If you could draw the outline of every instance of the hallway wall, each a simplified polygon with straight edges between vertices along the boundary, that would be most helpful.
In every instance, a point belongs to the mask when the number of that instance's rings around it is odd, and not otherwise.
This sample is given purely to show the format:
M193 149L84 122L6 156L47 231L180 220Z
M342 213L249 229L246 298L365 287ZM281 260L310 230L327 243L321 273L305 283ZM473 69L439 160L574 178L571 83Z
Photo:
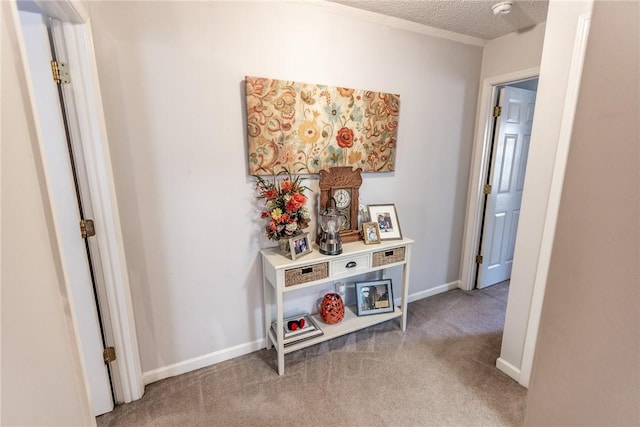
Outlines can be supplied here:
M640 309L640 203L640 128L638 124L640 113L640 7L638 2L595 2L594 9L566 172L543 309L526 414L526 425L640 425Z
M471 147L482 52L481 47L435 37L365 19L327 2L165 2L88 2L95 44L134 304L143 370L149 381L259 349L263 345L261 269L258 248L273 245L261 236L260 204L256 201L253 180L247 174L244 76L248 75L400 93L400 119L395 173L365 174L359 198L363 204L395 203L403 234L415 240L409 292L416 299L457 287ZM300 294L300 299L288 304L288 311L313 310L314 301L334 285L330 282L326 288ZM317 192L315 176L306 183ZM394 271L391 278L399 285L399 271Z

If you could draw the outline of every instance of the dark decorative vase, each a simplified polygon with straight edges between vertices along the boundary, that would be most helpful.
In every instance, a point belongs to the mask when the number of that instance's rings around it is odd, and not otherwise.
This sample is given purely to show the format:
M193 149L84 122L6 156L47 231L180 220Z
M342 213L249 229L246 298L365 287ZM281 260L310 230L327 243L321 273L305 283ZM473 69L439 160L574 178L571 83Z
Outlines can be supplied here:
M320 316L323 321L328 324L334 324L340 322L344 317L345 313L345 309L343 301L340 295L336 293L327 293L324 297L321 303L320 312Z

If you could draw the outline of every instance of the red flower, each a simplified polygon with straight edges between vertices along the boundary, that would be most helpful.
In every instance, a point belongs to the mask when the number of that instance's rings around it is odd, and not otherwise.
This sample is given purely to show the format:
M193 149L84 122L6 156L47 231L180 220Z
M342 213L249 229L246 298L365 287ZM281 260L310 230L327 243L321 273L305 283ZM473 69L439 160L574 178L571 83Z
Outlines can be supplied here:
M272 231L276 231L276 225L275 221L272 220L268 225L268 229Z
M278 220L279 223L289 223L291 222L291 218L290 215L285 213L286 214L282 214Z
M289 179L286 179L282 181L281 186L281 190L285 192L287 192L293 190L293 185Z
M278 195L278 193L276 189L270 189L268 190L267 190L264 197L269 201L272 201L276 199Z
M296 211L297 210L303 207L307 200L306 196L303 195L299 193L294 193L291 197L289 201L286 206L286 210L290 212Z
M270 217L270 212L266 211L263 211L261 214L261 218L266 218Z
M354 138L354 134L352 130L346 127L342 127L338 132L336 139L339 146L343 148L348 148L352 147Z

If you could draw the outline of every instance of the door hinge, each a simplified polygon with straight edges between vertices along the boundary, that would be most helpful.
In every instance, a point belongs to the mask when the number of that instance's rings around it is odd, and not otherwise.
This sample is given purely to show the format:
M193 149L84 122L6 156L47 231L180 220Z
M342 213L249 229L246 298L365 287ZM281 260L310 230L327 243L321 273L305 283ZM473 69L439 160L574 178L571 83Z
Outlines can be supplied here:
M500 106L495 106L493 110L493 117L500 117L502 112L502 107Z
M95 235L95 230L94 221L89 219L85 220L81 220L80 223L80 227L81 235L83 239L89 237L91 237Z
M477 257L476 255L476 264L482 264L483 262L483 257L482 255L478 255Z
M490 184L486 184L483 189L483 193L486 195L487 195L491 194L492 190L492 186Z
M112 362L116 360L116 356L115 349L114 347L108 347L103 350L103 357L104 363L107 363Z
M70 84L70 76L67 64L59 62L52 60L51 63L51 68L54 82L57 84Z

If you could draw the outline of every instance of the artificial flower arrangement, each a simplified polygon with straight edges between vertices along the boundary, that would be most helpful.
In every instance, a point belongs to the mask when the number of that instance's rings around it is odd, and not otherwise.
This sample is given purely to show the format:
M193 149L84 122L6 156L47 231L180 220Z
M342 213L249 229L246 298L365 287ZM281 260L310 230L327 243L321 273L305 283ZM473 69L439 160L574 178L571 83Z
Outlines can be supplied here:
M255 176L258 199L265 199L265 209L261 214L261 218L266 218L268 222L264 229L264 235L269 239L274 240L287 239L308 226L310 219L310 212L305 206L307 199L303 192L310 189L302 184L300 176L294 176L286 170L274 177L272 181L268 181L259 176Z

